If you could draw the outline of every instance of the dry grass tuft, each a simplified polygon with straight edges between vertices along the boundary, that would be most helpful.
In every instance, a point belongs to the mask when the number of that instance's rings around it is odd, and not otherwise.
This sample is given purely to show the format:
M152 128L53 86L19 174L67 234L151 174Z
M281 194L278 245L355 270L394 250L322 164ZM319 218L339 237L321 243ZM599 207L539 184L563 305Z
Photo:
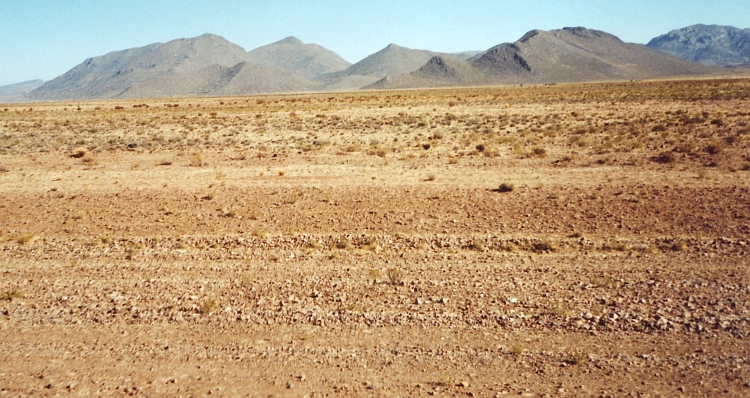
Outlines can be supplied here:
M214 298L207 298L203 303L199 309L199 312L204 315L210 314L212 312L216 311L218 308L218 304Z
M199 152L194 152L190 157L189 161L189 165L193 167L200 167L205 165L205 162L201 153Z
M390 268L386 270L386 275L391 285L398 286L404 284L404 273L402 270L395 268Z
M79 148L74 149L70 155L69 156L73 158L82 158L87 155L88 151L86 148L82 147L77 147Z
M33 244L37 239L38 241L38 236L37 236L33 234L23 234L16 238L16 242L19 244L24 245L29 245Z
M19 290L15 289L11 289L6 291L1 295L0 296L0 300L11 301L16 298L21 298L24 296L23 295Z
M568 353L569 358L568 359L568 363L575 365L579 365L587 362L589 356L587 350L583 349L575 349Z

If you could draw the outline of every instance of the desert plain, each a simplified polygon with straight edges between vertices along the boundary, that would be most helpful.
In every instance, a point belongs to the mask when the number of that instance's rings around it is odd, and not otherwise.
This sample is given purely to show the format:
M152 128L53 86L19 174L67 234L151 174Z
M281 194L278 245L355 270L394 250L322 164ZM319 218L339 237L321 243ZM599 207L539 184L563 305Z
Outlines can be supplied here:
M0 396L385 396L612 396L750 396L750 78L704 79L233 97L19 103L0 105Z

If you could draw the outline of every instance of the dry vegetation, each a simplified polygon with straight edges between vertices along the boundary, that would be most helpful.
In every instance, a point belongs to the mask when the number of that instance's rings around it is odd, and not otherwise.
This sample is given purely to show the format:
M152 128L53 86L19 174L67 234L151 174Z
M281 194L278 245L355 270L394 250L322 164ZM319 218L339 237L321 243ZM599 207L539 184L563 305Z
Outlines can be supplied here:
M750 229L750 79L699 80L220 98L18 104L0 105L0 395L90 394L203 395L373 396L634 395L744 396L750 393L750 276L747 269Z

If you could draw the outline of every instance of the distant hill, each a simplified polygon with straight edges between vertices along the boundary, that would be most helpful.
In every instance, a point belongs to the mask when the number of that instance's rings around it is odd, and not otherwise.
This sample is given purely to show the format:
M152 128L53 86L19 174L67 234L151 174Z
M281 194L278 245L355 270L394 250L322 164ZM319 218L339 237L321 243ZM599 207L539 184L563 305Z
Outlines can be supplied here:
M615 36L604 32L577 27L551 31L533 30L514 43L500 44L463 62L456 60L449 60L444 57L434 58L417 70L406 75L390 76L371 85L366 88L402 88L431 86L569 82L635 79L708 74L717 73L715 69L685 61L638 44L625 43Z
M0 86L0 102L10 102L22 99L30 92L35 89L43 85L44 81L37 79L38 80L33 80L4 86Z
M466 59L472 56L476 52L470 52L451 54L447 54L424 50L416 50L392 44L388 46L341 71L320 76L316 79L323 84L322 89L348 89L359 88L373 83L387 76L394 76L411 72L419 68L432 58L436 56L455 59Z
M152 44L147 46L114 52L98 57L90 58L66 73L30 93L30 98L36 100L94 98L118 98L133 86L157 77L190 73L215 65L230 67L247 60L247 55L244 49L216 35L205 34L195 38L173 40L169 42ZM167 87L152 85L148 92L143 92L144 96L159 95L159 93L173 91Z
M250 51L248 60L252 62L272 68L294 72L306 78L311 79L324 74L340 71L350 66L351 64L333 52L315 44L306 44L294 37L289 37L282 40Z
M226 87L241 87L242 91L252 93L303 90L313 87L306 79L286 71L276 70L250 62L248 53L241 47L215 35L205 34L195 38L180 39L111 53L98 57L90 58L61 76L29 93L29 98L35 100L172 96L225 94L240 94L228 91Z
M750 64L750 29L741 29L729 26L703 25L699 24L675 30L651 40L646 46L681 58L690 61L713 66L733 66L745 64Z

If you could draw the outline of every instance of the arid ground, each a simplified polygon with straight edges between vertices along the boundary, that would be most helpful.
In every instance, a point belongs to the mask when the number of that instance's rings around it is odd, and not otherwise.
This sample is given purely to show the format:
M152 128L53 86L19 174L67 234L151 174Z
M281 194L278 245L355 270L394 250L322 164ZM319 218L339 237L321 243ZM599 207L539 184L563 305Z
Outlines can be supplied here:
M749 396L750 384L750 78L353 93L0 105L0 396L489 396Z

